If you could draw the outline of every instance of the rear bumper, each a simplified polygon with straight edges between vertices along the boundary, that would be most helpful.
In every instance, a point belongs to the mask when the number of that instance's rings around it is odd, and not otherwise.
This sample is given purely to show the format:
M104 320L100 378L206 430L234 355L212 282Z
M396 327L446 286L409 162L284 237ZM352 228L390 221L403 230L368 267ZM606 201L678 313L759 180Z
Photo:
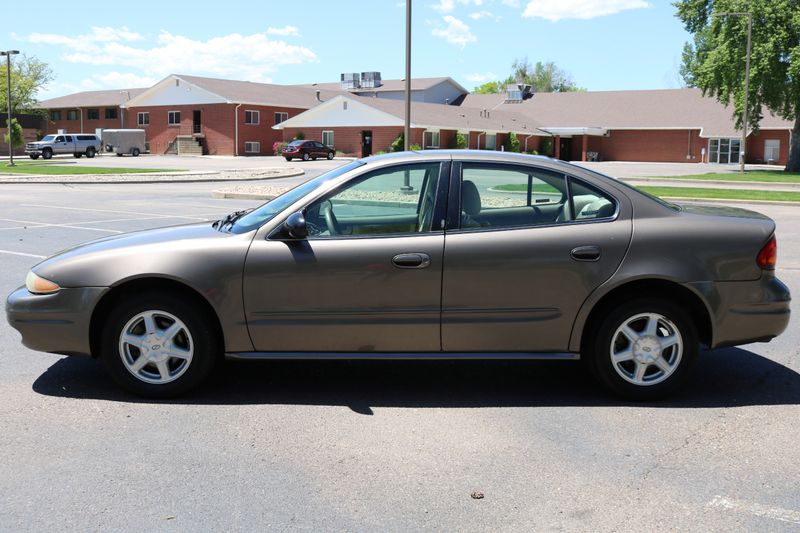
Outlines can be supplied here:
M714 291L702 290L698 283L694 287L706 295L707 301L712 308L713 326L712 348L744 344L751 342L768 341L782 333L788 325L790 317L790 306L791 296L788 288L772 273L765 273L759 280L743 282L717 282L713 284Z
M33 350L68 355L91 355L89 328L92 312L99 300L108 289L107 287L65 288L54 294L48 295L34 295L29 292L23 286L8 296L5 307L8 323L22 334L22 344Z

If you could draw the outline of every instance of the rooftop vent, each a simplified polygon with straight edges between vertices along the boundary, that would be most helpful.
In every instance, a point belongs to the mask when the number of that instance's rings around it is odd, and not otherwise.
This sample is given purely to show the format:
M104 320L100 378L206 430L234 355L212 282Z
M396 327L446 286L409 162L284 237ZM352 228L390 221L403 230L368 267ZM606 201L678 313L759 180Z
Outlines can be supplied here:
M361 88L379 88L382 84L381 77L381 73L376 71L372 71L368 72L361 72Z
M341 88L344 90L350 90L359 89L361 86L360 81L361 79L359 73L342 73L340 78L341 82Z

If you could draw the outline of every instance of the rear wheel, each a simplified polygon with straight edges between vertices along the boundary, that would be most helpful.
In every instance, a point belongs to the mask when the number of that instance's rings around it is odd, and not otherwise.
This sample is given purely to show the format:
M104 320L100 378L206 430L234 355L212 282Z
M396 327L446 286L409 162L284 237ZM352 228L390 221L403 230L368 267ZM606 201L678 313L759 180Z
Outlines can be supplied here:
M86 153L87 158L94 158L96 154L96 150L95 148L90 146L91 147L87 148Z
M118 152L115 154L119 157L121 157L124 155L120 152Z
M291 162L292 158L290 157L285 157L285 159L287 162Z
M102 357L109 373L120 386L139 396L158 398L179 396L195 388L208 378L221 354L222 347L212 320L197 307L184 299L172 294L146 292L122 301L112 310L103 330L102 347Z
M81 153L75 153L73 154L74 158L80 158L84 155Z
M45 148L44 150L43 148L42 155L43 159L44 159L48 160L52 158L52 150L49 148Z
M627 302L612 310L597 328L595 338L586 340L587 352L583 354L590 370L599 381L617 395L634 400L655 400L666 396L682 385L688 375L689 368L698 355L698 338L695 326L686 312L669 301L657 299L640 299Z
M308 153L304 153L302 156L302 159L305 161L309 161L310 159L310 155Z
M140 150L137 148L133 148L131 151L131 155L134 157L138 157L140 154Z

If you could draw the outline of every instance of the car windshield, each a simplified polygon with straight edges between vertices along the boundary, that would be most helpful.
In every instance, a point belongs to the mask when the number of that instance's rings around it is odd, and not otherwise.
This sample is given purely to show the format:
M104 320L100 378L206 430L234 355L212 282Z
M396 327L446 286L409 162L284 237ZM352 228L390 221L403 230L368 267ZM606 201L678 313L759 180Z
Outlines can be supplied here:
M40 140L44 141L52 141L55 139L55 135L47 135Z
M306 182L282 194L236 220L230 231L238 234L247 232L257 228L315 189L328 181L365 164L361 161L353 161Z
M289 143L289 146L298 146L302 145L305 141L301 140L297 140Z

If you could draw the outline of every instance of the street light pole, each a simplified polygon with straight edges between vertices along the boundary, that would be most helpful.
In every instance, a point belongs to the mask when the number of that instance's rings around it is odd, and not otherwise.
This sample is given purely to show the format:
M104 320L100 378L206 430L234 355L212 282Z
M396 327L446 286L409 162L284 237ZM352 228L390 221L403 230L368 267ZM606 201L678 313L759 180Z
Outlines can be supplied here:
M405 65L405 113L404 136L404 150L408 152L410 144L410 120L411 98L411 90L410 86L411 82L411 19L412 5L411 0L406 0L406 45L405 50L406 54Z
M749 91L749 87L752 32L752 12L727 12L715 13L717 17L736 16L746 16L748 25L747 32L746 58L745 73L745 89L743 114L742 135L740 151L740 172L745 173L745 159L749 108L748 110Z
M10 161L9 166L15 166L13 159L13 142L12 138L11 113L11 56L14 55L19 54L19 50L10 50L6 51L0 51L0 56L6 56L7 60L7 109L8 115L7 120L9 153Z

